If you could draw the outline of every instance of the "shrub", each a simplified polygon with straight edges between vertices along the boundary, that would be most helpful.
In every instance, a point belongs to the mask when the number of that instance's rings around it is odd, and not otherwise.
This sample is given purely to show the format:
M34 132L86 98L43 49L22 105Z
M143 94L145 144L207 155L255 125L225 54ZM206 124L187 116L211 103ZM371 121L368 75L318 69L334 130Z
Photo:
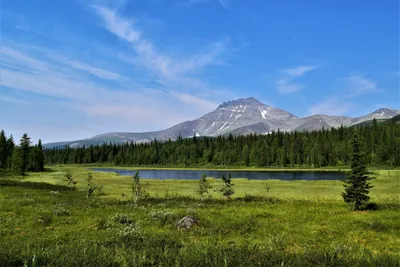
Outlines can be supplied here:
M213 188L212 187L207 180L207 175L205 174L203 174L199 181L199 184L196 192L200 197L202 201L206 196L210 196L209 193L209 189Z
M53 215L52 213L45 212L40 214L39 215L37 219L37 222L42 225L45 226L47 226L51 224L52 223Z
M148 185L148 184L143 185L140 181L140 176L138 171L137 170L135 174L132 178L132 182L131 185L134 201L135 203L141 199L144 198L148 197L148 195L146 192Z
M161 226L164 226L167 222L171 222L173 218L174 214L174 213L168 210L164 211L162 211L152 210L149 214L149 216L153 218L158 220Z
M114 215L111 219L112 221L123 224L129 224L133 223L133 220L132 219L128 217L128 215L120 213L118 213Z
M378 204L377 204L373 202L369 203L368 202L365 206L365 210L378 210L379 208Z
M98 230L103 230L107 229L109 225L108 226L108 221L106 217L102 217L97 219L95 225Z
M61 205L56 205L53 210L53 214L56 216L67 216L71 215L70 212Z
M73 176L70 170L67 170L67 171L64 176L64 179L63 179L67 184L67 186L75 186L77 183L78 182L73 179Z
M120 232L120 236L124 238L131 237L137 237L141 238L142 234L141 228L139 223L137 222L138 223L133 223L129 224L123 228Z
M229 174L227 178L225 175L222 175L222 184L220 189L219 190L225 198L229 199L235 192L233 189L234 184L232 182L231 174Z
M267 181L266 179L264 182L264 188L267 195L270 191L271 189L271 187Z
M86 179L87 183L87 198L90 198L94 192L98 189L98 186L93 183L92 181L93 177L91 173L89 172Z

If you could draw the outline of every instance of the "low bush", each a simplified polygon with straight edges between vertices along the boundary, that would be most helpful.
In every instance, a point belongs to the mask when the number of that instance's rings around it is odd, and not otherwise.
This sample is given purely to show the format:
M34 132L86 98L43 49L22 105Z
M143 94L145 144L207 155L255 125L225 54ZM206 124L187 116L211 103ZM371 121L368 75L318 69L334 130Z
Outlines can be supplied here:
M159 221L161 227L162 226L166 225L169 221L169 223L173 222L173 219L175 214L172 212L168 210L152 210L149 214L150 217Z
M128 215L120 213L118 213L113 216L112 216L111 220L118 223L123 224L129 224L133 223L133 221Z

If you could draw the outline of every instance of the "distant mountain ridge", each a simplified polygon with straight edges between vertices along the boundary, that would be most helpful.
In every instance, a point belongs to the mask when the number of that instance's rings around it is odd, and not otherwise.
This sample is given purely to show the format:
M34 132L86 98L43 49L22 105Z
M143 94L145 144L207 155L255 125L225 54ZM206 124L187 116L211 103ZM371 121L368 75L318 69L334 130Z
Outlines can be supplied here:
M195 136L214 136L230 134L237 135L245 135L253 133L262 134L267 134L274 130L289 131L308 131L321 129L323 128L328 129L333 127L348 126L352 126L376 119L379 120L385 120L390 119L400 114L400 110L385 108L379 109L371 113L364 116L354 118L342 116L314 115L302 118L300 118L289 112L262 103L253 97L243 98L222 103L217 109L195 120L183 122L164 130L158 131L138 133L130 133L114 132L97 135L91 138L74 141L50 143L43 145L48 148L69 146L76 147L87 145L107 143L116 143L133 142L138 143L151 141L155 139L163 141L168 139L175 140L180 136L183 138L187 138Z

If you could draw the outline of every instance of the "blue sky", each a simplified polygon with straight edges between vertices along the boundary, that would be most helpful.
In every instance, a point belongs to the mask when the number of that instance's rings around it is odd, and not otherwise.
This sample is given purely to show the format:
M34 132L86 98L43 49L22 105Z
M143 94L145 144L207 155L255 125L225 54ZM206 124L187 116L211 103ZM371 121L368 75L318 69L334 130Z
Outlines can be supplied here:
M1 7L1 43L0 60L1 76L0 99L0 127L18 138L26 131L34 141L40 138L45 142L80 139L107 132L118 131L136 132L163 129L185 120L194 119L213 110L223 101L253 96L265 103L291 112L299 116L321 113L331 115L363 115L381 107L400 108L399 73L399 0L374 1L356 0L351 1L243 0L134 0L127 1L77 0L64 1L42 0L31 1L17 0L4 0Z

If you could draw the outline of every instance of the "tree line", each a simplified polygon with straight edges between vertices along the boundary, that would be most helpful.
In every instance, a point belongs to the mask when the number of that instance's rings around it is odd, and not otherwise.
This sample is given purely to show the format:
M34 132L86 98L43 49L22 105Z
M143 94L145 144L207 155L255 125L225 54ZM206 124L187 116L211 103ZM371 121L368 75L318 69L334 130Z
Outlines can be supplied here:
M372 166L400 166L400 125L394 120L383 123L377 123L375 119L371 125L347 128L343 127L307 132L285 132L277 131L267 135L259 135L253 134L245 136L235 136L231 135L214 137L196 137L185 139L180 137L175 141L162 141L155 140L151 142L136 144L132 142L119 144L108 143L74 148L68 146L61 148L44 149L46 164L64 164L105 163L115 165L133 165L137 166L144 165L175 166L244 166L267 167L306 167L349 166L351 157L351 139L356 132L362 141L361 149L365 154L365 163Z
M25 133L20 140L19 146L15 144L13 136L7 137L3 129L0 133L0 169L7 170L11 170L20 175L25 175L26 171L40 172L44 171L45 158L41 140L38 141L38 144L32 146L32 143L29 136Z

